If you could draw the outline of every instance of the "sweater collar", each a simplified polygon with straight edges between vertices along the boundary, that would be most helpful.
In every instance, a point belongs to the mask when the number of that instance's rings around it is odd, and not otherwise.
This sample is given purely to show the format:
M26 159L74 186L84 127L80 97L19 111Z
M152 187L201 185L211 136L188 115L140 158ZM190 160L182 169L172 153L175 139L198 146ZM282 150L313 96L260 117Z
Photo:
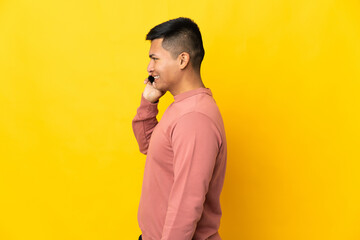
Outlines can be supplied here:
M174 95L175 102L178 102L183 100L189 97L191 97L198 94L207 94L211 96L212 96L212 93L210 89L208 88L199 88L184 92L175 96Z

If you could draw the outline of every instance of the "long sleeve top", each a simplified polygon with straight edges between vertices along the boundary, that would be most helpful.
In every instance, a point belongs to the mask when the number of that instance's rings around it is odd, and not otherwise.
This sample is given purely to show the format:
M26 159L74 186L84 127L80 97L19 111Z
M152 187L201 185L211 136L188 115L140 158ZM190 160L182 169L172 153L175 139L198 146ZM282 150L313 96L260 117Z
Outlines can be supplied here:
M142 189L138 213L139 226L144 240L220 240L219 229L221 216L220 195L223 185L225 173L227 153L227 147L224 127L221 115L210 90L206 88L199 88L174 96L175 101L166 109L159 123L156 118L158 112L157 103L151 103L142 97L140 106L133 121L133 130L141 152L147 155L145 166Z

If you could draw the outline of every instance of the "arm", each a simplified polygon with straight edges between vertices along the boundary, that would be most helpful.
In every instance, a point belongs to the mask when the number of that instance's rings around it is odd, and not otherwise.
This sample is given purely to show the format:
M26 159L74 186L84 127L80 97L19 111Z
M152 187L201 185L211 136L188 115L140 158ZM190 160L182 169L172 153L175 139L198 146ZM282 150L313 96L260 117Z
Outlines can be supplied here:
M168 207L164 226L161 240L191 240L194 234L197 224L203 212L203 207L213 173L219 149L221 145L221 137L219 131L208 117L200 113L193 112L184 116L179 120L174 129L172 135L172 142L174 154L174 181L169 198Z
M134 134L139 146L140 152L147 155L147 151L152 133L155 127L158 123L156 117L158 113L157 103L152 103L145 99L143 95L142 95L140 107L137 109L137 113L132 122L132 126Z
M155 127L158 123L156 117L158 113L157 105L159 98L166 93L156 89L155 89L152 83L147 79L145 79L144 84L146 84L144 91L142 95L140 107L137 109L137 113L132 122L133 131L138 143L139 147L141 153L147 154L147 151L152 133Z

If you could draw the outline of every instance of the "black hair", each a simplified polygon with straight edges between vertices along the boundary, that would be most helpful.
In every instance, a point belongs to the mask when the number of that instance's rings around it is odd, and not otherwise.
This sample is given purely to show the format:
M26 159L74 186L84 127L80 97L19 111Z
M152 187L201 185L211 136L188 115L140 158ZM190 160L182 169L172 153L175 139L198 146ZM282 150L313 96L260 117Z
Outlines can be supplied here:
M152 28L146 36L146 40L153 40L163 38L162 47L170 52L173 58L177 58L179 54L183 52L187 52L190 56L190 62L195 70L200 71L200 67L205 53L203 45L202 38L200 31L196 23L192 20L188 18L181 17L179 18L173 19L160 24Z

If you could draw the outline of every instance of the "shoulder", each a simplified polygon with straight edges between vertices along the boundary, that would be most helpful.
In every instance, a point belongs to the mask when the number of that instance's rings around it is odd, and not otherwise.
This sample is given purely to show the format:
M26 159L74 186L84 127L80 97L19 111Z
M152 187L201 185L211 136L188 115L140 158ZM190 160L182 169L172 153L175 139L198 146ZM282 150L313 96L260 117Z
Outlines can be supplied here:
M185 114L178 118L174 124L171 133L171 139L182 138L189 138L193 137L199 139L206 139L210 138L215 139L220 143L222 138L221 133L217 126L211 118L207 115L201 112L193 111Z
M189 111L180 116L179 117L174 123L174 127L178 127L193 128L196 126L202 128L203 128L203 126L209 127L210 126L215 125L213 121L207 114L200 111Z

